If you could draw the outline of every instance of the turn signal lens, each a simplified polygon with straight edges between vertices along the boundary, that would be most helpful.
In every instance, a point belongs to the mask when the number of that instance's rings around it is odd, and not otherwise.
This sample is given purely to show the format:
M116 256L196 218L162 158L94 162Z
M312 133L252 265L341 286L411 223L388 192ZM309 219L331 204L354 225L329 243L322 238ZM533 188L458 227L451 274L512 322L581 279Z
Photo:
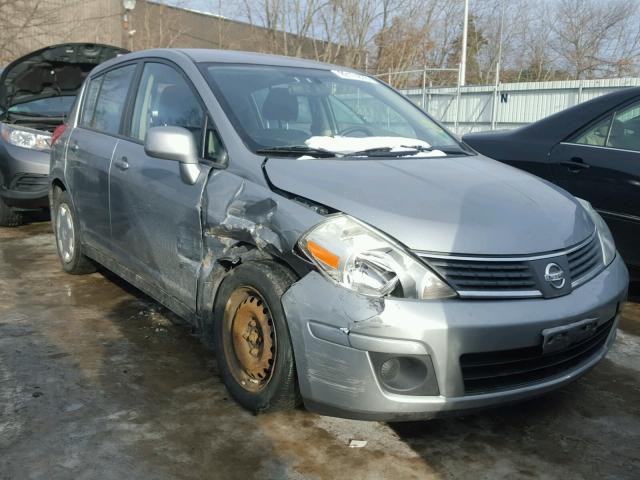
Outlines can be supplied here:
M332 268L337 270L339 266L340 258L336 255L327 250L311 240L307 240L307 250L315 260L319 261Z

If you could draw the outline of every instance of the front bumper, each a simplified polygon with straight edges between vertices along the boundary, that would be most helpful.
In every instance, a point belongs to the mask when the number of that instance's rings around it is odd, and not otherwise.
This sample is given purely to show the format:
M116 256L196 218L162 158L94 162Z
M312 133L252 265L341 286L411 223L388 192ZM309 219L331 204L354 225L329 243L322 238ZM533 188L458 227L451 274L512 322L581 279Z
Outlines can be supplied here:
M8 206L27 209L48 208L48 194L49 152L38 151L14 146L0 140L0 197Z
M613 263L597 276L568 295L552 299L502 300L463 300L421 301L392 299L380 300L362 296L333 284L313 271L290 288L282 299L293 343L301 393L307 408L320 413L351 418L392 421L428 418L516 401L538 395L567 384L587 371L604 356L614 340L620 303L626 299L629 273L618 255ZM600 326L613 319L611 328L603 344L566 370L535 381L484 393L467 393L459 358L465 354L536 348L542 344L542 330L581 321L587 318L596 319ZM437 395L410 395L393 392L382 385L374 366L375 352L429 359L433 366L430 375L436 375Z
M48 193L48 188L41 189L30 191L25 191L14 189L10 189L0 186L0 197L8 206L17 208L28 209L33 209L46 208L49 206Z

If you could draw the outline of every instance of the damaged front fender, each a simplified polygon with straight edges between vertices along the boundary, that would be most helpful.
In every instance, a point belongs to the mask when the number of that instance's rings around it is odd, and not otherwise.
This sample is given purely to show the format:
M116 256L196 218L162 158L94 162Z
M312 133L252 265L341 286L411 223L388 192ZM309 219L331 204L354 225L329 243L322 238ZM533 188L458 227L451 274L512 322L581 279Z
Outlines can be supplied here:
M297 241L304 232L322 220L322 216L309 208L283 197L264 186L247 180L226 170L219 170L212 173L204 190L202 206L203 261L199 276L197 328L204 334L206 344L210 344L210 337L213 307L217 290L227 273L235 266L243 262L254 260L279 259L295 270L299 274L308 272L308 265L293 253Z

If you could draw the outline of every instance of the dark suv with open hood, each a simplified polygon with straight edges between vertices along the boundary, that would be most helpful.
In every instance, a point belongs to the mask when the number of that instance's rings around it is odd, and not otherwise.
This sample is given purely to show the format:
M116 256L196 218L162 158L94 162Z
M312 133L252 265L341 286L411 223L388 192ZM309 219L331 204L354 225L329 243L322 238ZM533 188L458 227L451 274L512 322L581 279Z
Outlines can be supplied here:
M49 149L56 136L53 130L61 124L74 103L77 91L90 71L97 65L127 51L113 46L79 43L50 46L30 53L12 62L0 74L0 226L14 226L20 224L22 210L48 207L48 191Z

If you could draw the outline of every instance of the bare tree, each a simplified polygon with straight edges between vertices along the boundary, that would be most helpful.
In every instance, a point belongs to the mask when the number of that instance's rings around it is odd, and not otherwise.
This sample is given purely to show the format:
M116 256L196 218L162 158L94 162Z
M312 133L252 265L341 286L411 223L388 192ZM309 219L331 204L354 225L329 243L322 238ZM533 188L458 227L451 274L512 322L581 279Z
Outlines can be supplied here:
M638 19L640 4L634 0L609 0L605 2L594 0L560 0L549 26L555 37L550 45L564 63L572 78L579 79L614 74L626 74L636 68L631 68L640 55L640 23Z
M50 45L70 41L85 41L90 42L120 44L122 28L114 22L104 22L121 16L120 4L98 0L0 0L0 65L34 50ZM102 28L95 28L98 24Z
M177 41L187 33L185 27L184 16L179 3L174 6L163 5L149 0L138 0L134 15L131 15L133 22L125 27L125 33L128 37L125 47L133 51L154 48L169 48L175 46Z
M500 60L501 78L505 81L537 81L564 78L591 78L606 75L629 75L637 73L640 60L640 1L634 0L471 0L471 21L467 48L468 82L478 84L495 82L496 66ZM425 67L457 67L460 61L463 0L243 0L243 17L255 26L255 41L260 51L312 58L368 70L372 73L417 69ZM432 83L454 83L454 75L431 75ZM413 82L410 77L396 76L394 84L401 86Z
M4 64L11 60L40 46L35 42L37 33L47 26L52 8L45 0L0 0L0 34L0 64Z

